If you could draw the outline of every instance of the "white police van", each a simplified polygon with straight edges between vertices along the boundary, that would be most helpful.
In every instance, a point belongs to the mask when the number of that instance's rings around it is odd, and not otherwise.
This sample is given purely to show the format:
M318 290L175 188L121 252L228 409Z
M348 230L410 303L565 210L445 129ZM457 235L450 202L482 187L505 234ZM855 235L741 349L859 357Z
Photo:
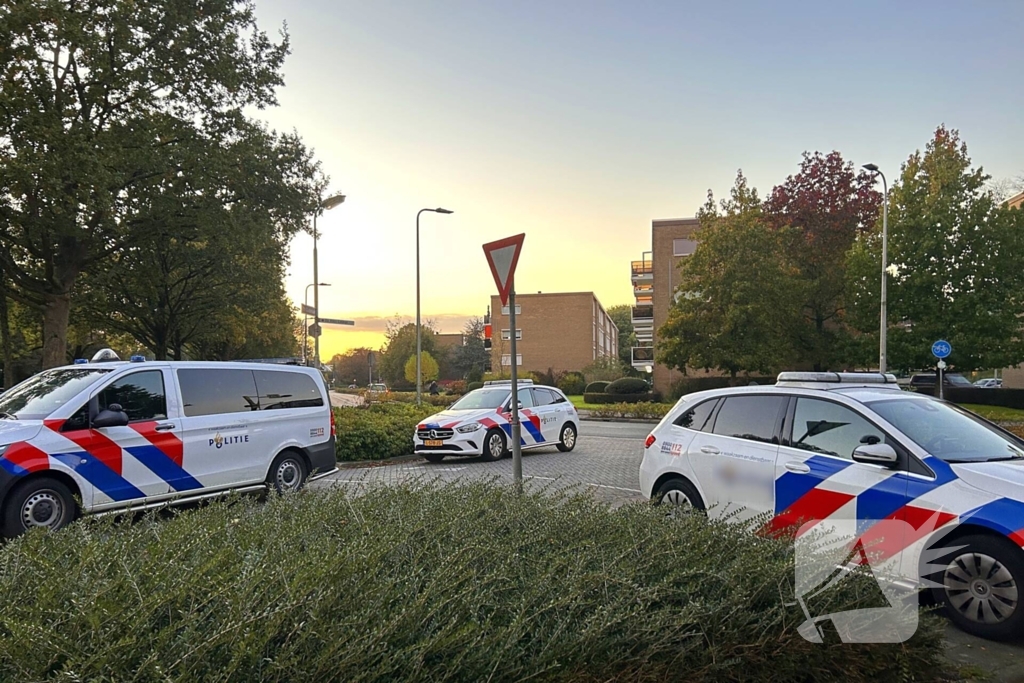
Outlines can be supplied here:
M484 387L467 393L449 408L424 420L417 426L414 436L415 452L431 462L440 462L447 456L480 456L482 460L492 461L505 457L508 452L508 441L511 437L511 381L487 381ZM577 442L579 417L574 406L558 388L547 386L534 386L532 380L521 380L517 383L521 432L521 448L528 449L552 445L564 452L572 451Z
M233 491L244 492L273 489L285 494L336 470L334 423L328 394L321 376L312 368L244 362L145 362L140 356L122 363L107 349L88 362L43 371L0 395L0 533L11 538L33 527L62 528L78 515L185 503Z
M957 626L982 637L1002 639L1020 636L1024 626L1024 440L954 405L920 393L900 391L894 376L875 373L781 373L775 386L755 386L705 391L684 396L647 437L640 473L641 490L654 500L741 520L765 516L767 533L793 530L799 536L810 531L841 532L886 559L902 583L930 588ZM927 547L938 551L928 566L921 566Z

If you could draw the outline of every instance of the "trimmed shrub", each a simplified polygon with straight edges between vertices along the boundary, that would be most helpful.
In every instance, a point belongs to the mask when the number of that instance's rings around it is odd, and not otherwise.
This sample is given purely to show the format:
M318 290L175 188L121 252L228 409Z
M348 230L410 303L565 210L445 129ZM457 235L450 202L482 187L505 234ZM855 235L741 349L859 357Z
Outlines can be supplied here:
M650 391L650 387L647 382L640 378L628 377L622 377L610 383L605 389L605 393L616 395L628 395L645 393Z
M576 372L565 372L559 379L556 386L567 395L578 395L584 393L586 386L586 382L582 373Z
M591 418L616 418L639 419L661 419L673 408L672 404L644 402L632 403L619 402L607 404L589 409Z
M467 383L462 380L447 381L447 384L443 385L448 394L460 396L467 392Z
M608 386L611 382L601 380L603 381L597 381L587 384L584 390L584 393L605 393Z
M429 416L439 412L437 406L426 404L418 408L414 403L387 402L355 407L334 408L337 435L336 442L336 453L339 461L375 460L413 454L413 434L420 421Z
M995 406L1018 409L1024 409L1024 389L965 387L943 387L944 399L958 404L963 403Z
M749 385L752 381L762 385L774 385L776 381L775 376L738 376L734 378L726 376L702 376L700 377L684 377L673 384L670 393L670 398L674 401L685 395L707 390Z
M467 392L482 388L484 385L482 381L478 381L476 382L471 382L467 383Z
M655 392L647 392L639 394L628 394L616 395L605 393L584 393L584 402L590 404L607 404L624 402L627 403L652 402L660 402L660 395Z
M794 554L786 541L757 537L738 526L690 514L673 520L645 503L612 510L587 496L519 494L492 484L376 488L357 496L342 490L307 491L304 495L272 496L266 505L247 499L178 512L167 521L150 514L137 523L119 523L110 518L78 523L56 534L30 533L0 548L0 681L292 681L428 682L522 681L718 681L755 682L950 680L943 655L943 621L924 613L915 637L900 644L812 644L796 630L805 618L793 594ZM855 573L816 597L816 615L878 606L878 585Z

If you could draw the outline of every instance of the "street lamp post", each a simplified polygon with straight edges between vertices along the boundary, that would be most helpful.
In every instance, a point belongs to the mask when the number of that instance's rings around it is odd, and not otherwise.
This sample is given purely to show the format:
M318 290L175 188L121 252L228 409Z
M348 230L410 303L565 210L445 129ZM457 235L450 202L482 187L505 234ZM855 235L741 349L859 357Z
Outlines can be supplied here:
M883 216L881 289L880 318L879 363L880 373L886 373L887 327L887 209L888 204L887 193L887 181L884 175L874 163L864 164L863 168L880 176L883 181Z
M419 225L420 215L424 212L433 212L441 214L452 214L453 211L438 207L433 209L425 208L420 210L416 216L416 399L417 405L421 405L422 395L421 354L421 320L420 297L420 252Z
M338 193L322 200L313 217L313 238L314 244L313 249L314 323L319 328L318 269L317 234L316 224L317 216L322 210L329 210L341 204L345 201L345 195ZM314 363L319 372L320 366L319 341L319 334L314 337Z
M304 321L303 329L304 335L302 345L302 360L304 365L307 364L308 352L307 354L308 344L308 315L304 313L303 317ZM305 287L304 302L305 307L308 308L308 298L309 288L314 286L314 283L310 283ZM327 287L331 286L330 283L319 282L319 287Z

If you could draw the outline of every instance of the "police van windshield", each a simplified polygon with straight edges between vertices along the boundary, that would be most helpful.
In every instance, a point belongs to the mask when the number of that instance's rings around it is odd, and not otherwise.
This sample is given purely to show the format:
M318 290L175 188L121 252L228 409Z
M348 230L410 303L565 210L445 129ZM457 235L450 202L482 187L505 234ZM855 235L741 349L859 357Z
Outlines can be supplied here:
M893 399L873 401L868 404L870 408L906 435L931 455L948 462L978 462L1024 458L1024 443L1009 435L1005 436L983 422L958 408L937 400L923 399Z
M22 382L0 396L0 414L19 419L32 420L44 419L110 371L110 368L59 368L42 372Z
M494 388L490 389L479 389L471 392L460 399L452 405L450 409L455 410L490 409L496 409L504 404L511 391L507 388Z

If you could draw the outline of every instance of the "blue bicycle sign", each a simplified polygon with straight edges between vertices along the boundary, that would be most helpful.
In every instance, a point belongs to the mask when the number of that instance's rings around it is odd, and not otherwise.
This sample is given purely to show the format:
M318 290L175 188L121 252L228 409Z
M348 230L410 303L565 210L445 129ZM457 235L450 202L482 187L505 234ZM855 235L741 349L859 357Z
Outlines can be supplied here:
M943 359L950 355L952 349L950 343L944 340L939 340L934 342L931 348L932 353L936 358Z

